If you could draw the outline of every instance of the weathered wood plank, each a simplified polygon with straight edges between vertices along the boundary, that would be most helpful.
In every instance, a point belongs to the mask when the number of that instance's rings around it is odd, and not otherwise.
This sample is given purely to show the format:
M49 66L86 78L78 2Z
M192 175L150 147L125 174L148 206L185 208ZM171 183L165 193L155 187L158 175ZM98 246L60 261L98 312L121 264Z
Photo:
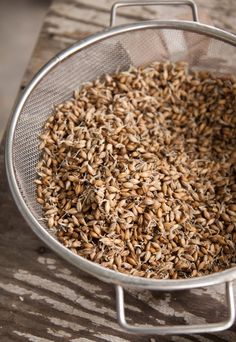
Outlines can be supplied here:
M65 3L63 0L61 0L54 3L45 21L48 24L47 31L52 34L59 35L65 34L75 37L78 31L83 31L93 33L100 31L109 26L110 10L111 4L115 1L99 1L96 5L96 12L91 2L90 3L83 0L79 1L75 0L70 0ZM142 20L157 19L180 19L182 18L191 20L191 12L184 7L168 7L168 10L162 11L165 6L161 6L161 11L159 6L143 6L139 7L134 7L120 8L117 12L117 24L128 24ZM207 20L204 15L205 22Z
M227 341L232 342L236 340L236 324L229 330L223 333L186 336L164 336L160 337L127 335L117 324L115 306L115 294L113 286L104 283L70 265L42 244L28 227L17 210L9 191L4 170L3 145L0 147L0 231L1 235L0 256L0 341L40 341L44 342L53 341L69 341L73 342L106 341L118 342L131 341L167 342L171 341L180 342L208 342L212 341L219 342ZM151 325L164 324L182 324L214 322L225 318L224 289L223 285L204 289L167 293L128 290L125 292L126 312L129 322L141 324L146 323ZM109 24L110 7L114 0L55 0L47 16L40 36L22 83L22 89L38 69L55 54L72 43L102 29ZM208 1L198 0L202 14L203 21L211 21L220 27L236 31L235 15L236 9L234 0L225 0L220 2L213 0ZM137 7L119 11L118 21L124 23L132 22L138 19L161 18L164 9ZM187 16L187 10L168 9L164 11L166 17L176 16L180 18Z

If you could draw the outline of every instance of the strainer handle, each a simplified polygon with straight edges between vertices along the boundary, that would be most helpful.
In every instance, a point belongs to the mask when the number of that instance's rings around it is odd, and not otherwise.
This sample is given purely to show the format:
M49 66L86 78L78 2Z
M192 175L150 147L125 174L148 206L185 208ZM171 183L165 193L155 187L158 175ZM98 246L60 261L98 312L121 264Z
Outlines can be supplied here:
M153 327L147 327L143 326L131 325L126 322L124 304L124 294L123 287L119 285L116 286L117 308L117 317L119 323L123 329L130 333L141 334L160 334L158 335L181 334L206 333L217 332L230 328L233 324L235 320L235 309L233 289L233 285L232 281L230 281L225 283L226 289L225 287L228 312L228 316L227 320L221 322L213 323L200 324L186 325L168 325Z
M190 7L192 11L193 21L198 22L198 12L197 7L194 1L190 0L152 0L154 1L150 0L141 1L137 0L138 1L122 1L114 3L111 9L110 23L110 27L111 27L115 25L116 15L117 9L120 7L136 6L140 6L145 5L145 6L162 5L186 5Z

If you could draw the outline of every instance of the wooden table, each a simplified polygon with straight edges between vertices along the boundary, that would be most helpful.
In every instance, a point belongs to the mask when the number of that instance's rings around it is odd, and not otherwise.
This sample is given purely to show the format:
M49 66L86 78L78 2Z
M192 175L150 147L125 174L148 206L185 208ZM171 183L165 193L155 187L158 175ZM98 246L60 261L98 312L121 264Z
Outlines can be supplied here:
M0 232L1 236L0 249L0 341L4 342L13 341L31 341L35 342L62 341L80 342L97 341L123 342L128 341L140 341L211 342L236 341L236 324L228 331L214 334L171 336L162 337L129 335L120 328L116 321L115 298L114 287L97 280L70 265L46 247L33 233L21 217L14 203L8 187L4 169L3 144L0 149ZM169 293L152 292L130 290L126 291L127 315L133 323L147 323L152 325L163 324L188 324L192 322L201 323L218 321L224 319L226 311L224 303L224 286L218 286L202 289ZM54 0L52 5L45 19L42 30L22 83L22 89L38 69L57 52L77 40L103 29L109 23L109 9L113 0ZM219 27L236 33L236 9L235 0L199 0L200 16L203 22L210 22ZM119 21L123 23L153 17L160 18L160 8L153 8L145 9L135 7L120 12ZM175 10L170 8L162 13L172 18ZM177 17L186 17L187 13L179 9L176 13Z

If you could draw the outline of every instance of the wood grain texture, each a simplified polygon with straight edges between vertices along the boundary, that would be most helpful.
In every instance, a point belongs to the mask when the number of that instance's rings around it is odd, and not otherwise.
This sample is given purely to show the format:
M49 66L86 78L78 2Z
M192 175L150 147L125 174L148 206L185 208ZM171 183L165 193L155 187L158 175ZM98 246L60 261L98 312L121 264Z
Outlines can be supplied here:
M0 341L6 342L16 341L51 342L69 341L73 342L106 341L117 342L134 341L165 342L169 341L178 342L222 342L226 341L231 342L236 341L236 324L229 330L220 333L185 336L141 336L129 335L120 328L116 321L115 298L114 286L102 282L70 265L41 243L24 221L16 208L8 187L4 170L3 143L0 149L0 232L1 236L0 249ZM183 324L213 322L225 319L226 311L224 300L224 286L216 286L208 288L169 293L127 290L125 294L127 320L132 323L153 325L162 324ZM46 18L41 33L22 83L22 89L36 71L48 60L58 52L74 42L102 29L109 23L109 10L113 0L54 0ZM198 0L201 21L210 22L219 27L236 32L236 6L234 0L210 1ZM185 17L189 15L187 10L178 10L168 9L136 7L136 8L119 11L118 23L126 23L142 19L159 18L164 15L170 17Z

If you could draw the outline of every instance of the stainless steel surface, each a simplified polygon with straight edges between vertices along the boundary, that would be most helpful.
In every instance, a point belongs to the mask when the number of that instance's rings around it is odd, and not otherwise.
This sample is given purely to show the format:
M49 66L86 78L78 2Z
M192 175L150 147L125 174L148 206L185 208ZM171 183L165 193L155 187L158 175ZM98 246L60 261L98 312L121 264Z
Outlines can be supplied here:
M112 73L122 69L127 69L131 63L136 66L156 60L167 60L176 61L181 59L187 61L192 69L206 69L217 72L236 74L236 67L231 58L236 46L236 36L221 30L195 22L177 21L148 21L129 25L119 26L94 35L72 46L59 54L53 59L35 76L26 89L15 108L8 133L6 149L6 161L8 180L16 203L26 220L37 235L58 254L79 268L107 282L122 286L165 291L187 289L211 285L226 282L230 282L236 278L236 267L219 273L197 278L176 280L155 280L125 275L105 268L74 254L58 242L54 235L53 231L48 229L42 218L42 210L36 201L34 180L36 176L35 166L39 157L38 142L37 138L44 122L51 113L54 104L58 104L71 97L73 91L87 81L92 80L106 73ZM231 313L230 325L232 323L233 299L231 285L229 285L228 296ZM144 328L143 333L148 333ZM193 332L190 328L189 333Z
M112 6L110 20L110 27L111 27L115 26L116 14L118 8L123 7L138 6L142 6L172 5L186 5L190 7L192 11L193 20L197 22L199 21L198 18L198 12L196 4L191 0L149 0L141 1L137 0L139 1L123 1L117 2Z
M228 44L222 44L226 48L229 44L233 44L232 51L236 44L234 35L201 24L186 22L157 22L153 21L138 24L113 28L112 30L94 35L69 48L62 52L49 62L33 79L25 90L14 111L8 135L6 150L6 163L9 182L13 195L20 210L32 228L50 247L76 265L92 274L105 279L110 278L116 283L120 283L153 289L172 290L177 289L190 288L218 283L228 280L232 280L235 276L235 269L227 270L221 273L199 278L180 280L156 280L127 276L110 270L75 255L59 243L48 229L41 219L42 215L41 208L36 202L35 195L35 187L33 181L36 175L35 166L39 156L37 136L41 129L43 123L50 114L54 103L58 103L71 96L72 92L79 84L76 72L66 75L66 71L73 67L75 71L79 71L84 67L83 63L88 64L88 54L82 55L83 50L92 49L104 41L113 39L112 47L114 48L114 39L128 33L132 36L132 32L142 32L142 30L171 29L176 33L178 27L194 35L196 30L202 39L203 33L211 38L215 36ZM98 66L97 73L104 72L100 67L100 55L97 62ZM102 53L104 64L108 54ZM90 67L86 72L95 73ZM127 64L127 53L123 56ZM217 54L221 55L221 48ZM60 78L62 69L64 73ZM65 87L65 81L69 88ZM63 67L64 62L68 65ZM92 79L92 75L87 79ZM73 63L70 62L73 57Z
M216 323L197 324L185 325L175 325L171 326L165 325L166 326L148 327L138 326L131 325L126 322L125 314L124 301L124 292L122 286L116 286L117 308L117 312L119 324L127 331L131 333L140 334L157 334L161 335L178 334L187 334L211 332L216 332L221 331L227 329L232 326L235 320L235 306L234 301L233 286L232 282L227 282L225 285L226 299L228 310L228 318L224 321ZM204 308L204 302L203 305Z

